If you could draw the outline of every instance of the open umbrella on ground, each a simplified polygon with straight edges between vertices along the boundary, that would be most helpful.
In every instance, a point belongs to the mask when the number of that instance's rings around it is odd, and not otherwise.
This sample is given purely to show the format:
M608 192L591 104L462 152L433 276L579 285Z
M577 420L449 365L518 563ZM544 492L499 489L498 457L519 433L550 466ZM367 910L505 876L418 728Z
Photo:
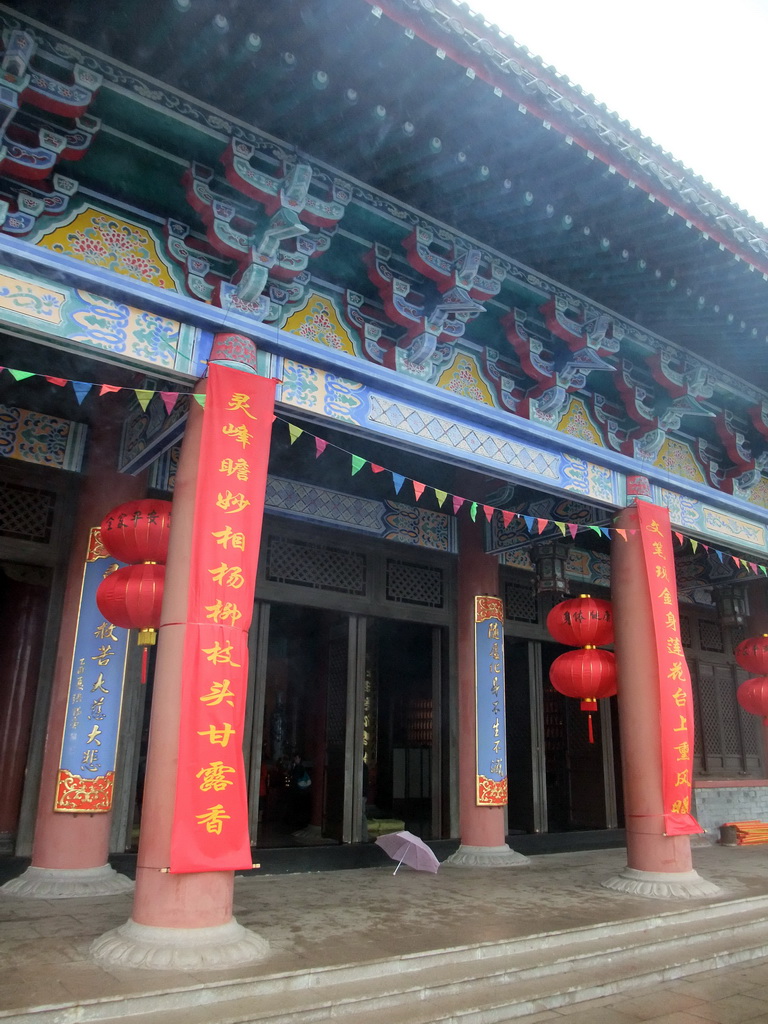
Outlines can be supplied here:
M400 831L379 836L375 841L392 859L399 861L393 875L398 871L400 866L404 863L416 870L426 871L436 873L439 867L439 861L433 852L420 838L408 831Z

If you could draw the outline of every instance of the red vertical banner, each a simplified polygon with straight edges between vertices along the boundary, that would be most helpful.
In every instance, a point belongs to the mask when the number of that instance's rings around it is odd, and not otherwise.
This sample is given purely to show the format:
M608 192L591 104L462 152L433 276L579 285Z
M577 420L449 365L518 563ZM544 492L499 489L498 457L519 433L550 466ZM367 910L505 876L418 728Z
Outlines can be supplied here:
M690 676L683 649L679 625L679 612L672 540L668 510L639 500L636 506L651 606L656 648L655 654L659 687L664 833L669 836L702 833L702 829L691 814L691 801L694 741L694 713Z
M200 469L196 492L184 652L177 788L171 843L171 872L221 871L251 868L252 861L248 826L247 793L242 747L248 673L247 636L252 617L262 524L276 381L224 366L210 364L200 451Z

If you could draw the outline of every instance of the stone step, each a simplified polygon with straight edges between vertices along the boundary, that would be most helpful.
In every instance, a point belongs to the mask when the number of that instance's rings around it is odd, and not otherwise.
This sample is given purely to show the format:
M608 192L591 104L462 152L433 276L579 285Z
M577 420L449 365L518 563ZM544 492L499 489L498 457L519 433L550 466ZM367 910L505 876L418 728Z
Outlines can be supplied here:
M215 980L170 990L152 991L152 972L141 973L148 986L144 992L123 997L36 1007L22 1013L0 1013L0 1024L117 1024L118 1020L134 1024L244 1024L311 1024L328 1019L358 1021L371 1013L387 1024L498 1024L529 1013L624 991L657 981L670 980L722 965L768 956L768 896L654 914L625 922L548 933L509 941L471 944L363 963L249 977L246 969L238 980ZM134 983L138 972L130 971Z

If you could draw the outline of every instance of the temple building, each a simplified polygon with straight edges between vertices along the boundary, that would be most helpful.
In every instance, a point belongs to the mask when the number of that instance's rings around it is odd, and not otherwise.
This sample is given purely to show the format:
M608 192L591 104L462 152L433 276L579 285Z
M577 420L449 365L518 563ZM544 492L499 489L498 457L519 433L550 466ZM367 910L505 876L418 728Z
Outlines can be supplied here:
M136 884L140 927L225 927L228 914L173 917L159 889L185 883L166 871L180 694L181 664L170 635L191 586L181 539L193 533L189 493L221 469L199 460L201 426L213 412L202 381L213 365L274 382L274 418L257 442L268 461L262 519L251 520L255 591L240 736L252 849L361 847L382 829L405 827L426 841L461 840L457 861L498 867L520 863L515 837L618 830L644 814L622 775L622 761L655 756L641 705L620 725L622 681L651 658L640 596L637 508L666 509L680 645L689 674L695 742L685 767L692 815L711 837L725 821L768 816L768 785L761 718L738 705L737 643L768 630L768 231L696 175L498 29L454 0L284 0L279 4L213 0L129 0L113 7L93 0L0 4L0 548L5 670L0 688L0 852L32 860L20 884L30 896L129 884L107 866L108 856L159 843L144 859L153 878ZM117 565L96 530L115 507L145 499L172 503L164 617L144 670L142 649L95 611L92 587ZM620 697L600 699L590 716L550 684L549 667L566 649L545 626L551 608L582 593L614 602ZM476 800L475 596L501 599L503 656L506 800ZM677 844L670 871L693 876L680 836L660 827L658 840ZM213 866L203 883L227 893L230 872ZM217 493L237 497L236 460ZM643 854L630 858L629 872L657 869ZM170 760L153 762L151 734Z

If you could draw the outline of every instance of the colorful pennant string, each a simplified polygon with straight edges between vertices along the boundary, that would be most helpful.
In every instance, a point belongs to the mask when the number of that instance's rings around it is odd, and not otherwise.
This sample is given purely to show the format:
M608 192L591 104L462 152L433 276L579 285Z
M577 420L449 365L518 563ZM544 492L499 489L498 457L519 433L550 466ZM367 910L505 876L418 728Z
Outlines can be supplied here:
M204 410L206 402L206 395L186 390L156 390L80 381L0 366L0 373L6 369L17 383L33 377L41 377L51 384L60 387L71 385L77 401L80 405L93 389L98 389L98 397L122 391L133 391L141 408L145 411L155 394L159 395L169 416L181 395L189 395ZM611 529L591 523L570 523L533 516L470 501L469 509L472 520L476 519L478 508L482 507L486 519L491 522L495 511L499 513L505 528L509 528L514 518L522 518L530 535L541 534L552 524L564 537L566 530L574 540L579 529L585 528L611 541L613 532L626 541L628 530L615 527ZM689 539L694 555L700 545L708 554L712 550L722 564L727 555L737 567L753 573L768 576L767 565L746 560L685 535L678 531L672 531L681 546ZM367 465L376 474L387 472L391 474L395 490L398 494L408 478L354 454L348 453L352 462L352 475L356 475ZM283 420L288 428L291 446L305 433L313 437L316 457L320 457L329 446L329 442L306 431L296 425ZM432 488L440 509L451 498L453 514L457 515L468 499L437 488ZM410 479L417 502L421 499L427 488L426 484Z

